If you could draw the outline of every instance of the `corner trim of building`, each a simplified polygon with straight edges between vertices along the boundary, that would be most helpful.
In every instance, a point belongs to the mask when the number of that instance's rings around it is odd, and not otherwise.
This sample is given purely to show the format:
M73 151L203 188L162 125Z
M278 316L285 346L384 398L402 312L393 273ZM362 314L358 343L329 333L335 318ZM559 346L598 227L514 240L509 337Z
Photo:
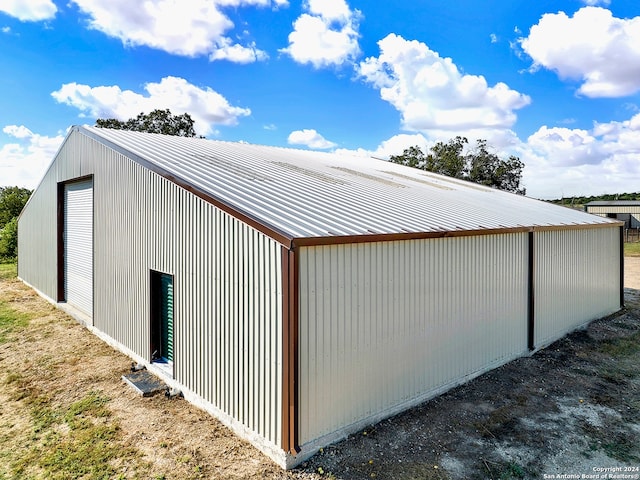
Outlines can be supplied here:
M620 266L620 308L624 308L625 303L624 302L624 226L619 226L619 238L620 260L619 258Z
M301 452L298 443L298 329L298 257L297 250L290 250L282 245L281 250L282 280L282 322L283 367L282 378L282 439L281 446L284 451L294 456Z
M527 334L528 340L527 338L528 349L532 352L535 348L535 232L528 232L528 289Z

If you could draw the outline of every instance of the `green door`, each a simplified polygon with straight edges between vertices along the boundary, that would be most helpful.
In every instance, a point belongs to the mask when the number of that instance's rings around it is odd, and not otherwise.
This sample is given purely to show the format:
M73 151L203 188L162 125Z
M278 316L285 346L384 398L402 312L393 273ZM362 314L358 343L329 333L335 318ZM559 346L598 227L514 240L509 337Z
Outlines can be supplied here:
M150 324L151 330L151 362L172 363L174 359L174 350L173 346L174 338L174 299L173 276L168 274L155 271L151 271L151 320Z
M161 303L160 314L161 343L160 348L160 355L162 359L173 363L173 279L171 275L162 274L160 280L160 299Z

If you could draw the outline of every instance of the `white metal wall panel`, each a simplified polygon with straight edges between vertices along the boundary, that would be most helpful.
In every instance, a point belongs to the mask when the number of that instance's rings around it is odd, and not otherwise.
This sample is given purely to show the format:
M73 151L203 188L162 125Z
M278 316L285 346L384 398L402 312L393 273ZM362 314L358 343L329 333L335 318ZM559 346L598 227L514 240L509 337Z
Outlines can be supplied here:
M91 317L93 310L93 195L92 180L65 184L64 191L64 274L65 300Z
M56 299L58 286L57 279L57 186L55 172L49 171L30 198L27 207L21 213L18 224L18 277L35 287L41 292L52 299Z
M90 144L88 153L95 161L94 185L96 206L95 263L96 290L95 307L95 326L141 356L149 358L149 282L151 269L174 274L174 378L204 399L275 445L281 442L282 349L281 245L192 194L114 151L84 136Z
M299 256L300 274L299 360L300 364L300 441L302 445L366 419L392 413L399 406L427 396L432 392L505 362L527 350L527 233L515 234L311 247L302 248Z
M174 379L275 446L280 445L282 417L282 281L280 244L174 184L78 131L74 131L66 141L19 221L20 249L19 272L22 278L53 299L57 297L56 247L57 243L56 203L57 183L93 174L94 208L94 326L125 347L144 358L150 358L150 269L173 274L175 300Z
M535 346L539 347L547 344L588 321L613 313L620 308L620 227L583 230L564 230L535 232Z

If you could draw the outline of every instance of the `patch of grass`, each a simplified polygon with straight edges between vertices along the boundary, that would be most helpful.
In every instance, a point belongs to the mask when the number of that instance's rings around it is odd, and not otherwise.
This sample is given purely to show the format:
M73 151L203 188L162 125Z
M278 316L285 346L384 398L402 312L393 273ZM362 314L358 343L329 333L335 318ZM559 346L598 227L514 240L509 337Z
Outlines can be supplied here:
M640 450L635 433L611 428L605 430L588 425L583 425L582 428L589 440L589 451L586 456L590 457L592 452L601 451L611 458L626 464L634 462L640 461Z
M29 320L29 316L25 314L17 312L6 303L0 300L0 344L6 343L10 334L26 327Z
M525 473L526 473L525 469L516 463L510 462L505 465L501 473L499 478L502 480L506 480L517 479L525 478Z
M0 279L6 279L15 278L17 275L17 263L0 263Z
M131 464L131 460L139 456L135 450L122 444L118 438L120 427L118 423L111 420L111 413L107 406L109 399L99 392L90 392L84 397L65 408L54 404L49 396L32 390L25 400L30 410L33 433L27 445L14 455L11 467L12 478L21 478L34 476L56 480L75 478L106 479L116 477L119 465Z
M599 351L615 358L627 357L636 354L640 352L640 333L633 334L634 335L605 342L598 347Z
M637 243L625 243L624 246L624 256L627 256L636 257L640 256L640 242L635 242Z
M473 425L484 438L497 438L501 435L511 433L517 430L517 424L512 407L508 406L502 406L492 411L486 418L481 421L473 422Z
M629 463L640 459L637 443L636 439L632 440L625 436L621 435L617 435L609 441L602 444L602 450L610 457L624 463Z

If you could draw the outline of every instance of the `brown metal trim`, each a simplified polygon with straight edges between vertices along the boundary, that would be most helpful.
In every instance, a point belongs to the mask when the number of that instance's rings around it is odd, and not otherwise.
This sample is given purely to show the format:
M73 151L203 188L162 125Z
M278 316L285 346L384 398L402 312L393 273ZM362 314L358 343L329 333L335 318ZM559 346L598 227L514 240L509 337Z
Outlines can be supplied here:
M290 422L289 412L290 394L291 386L290 382L289 359L291 353L289 349L289 337L291 333L289 326L290 308L289 301L289 250L283 246L281 248L282 302L282 353L283 351L282 383L281 442L281 448L286 452L290 451L289 420Z
M291 397L289 410L290 452L295 455L300 452L298 431L299 433L299 400L298 389L299 367L299 264L298 249L289 250L289 320L290 324L289 347L290 351L289 360L290 364L289 368L290 374L290 393Z
M111 141L101 136L87 130L81 127L75 127L83 134L99 142L115 151L124 155L142 166L184 189L232 216L238 219L285 246L290 247L292 238L283 231L274 226L271 226L263 222L249 213L243 211L204 191L184 180L174 175L157 165Z
M559 226L529 226L507 227L496 229L483 229L427 232L384 233L355 235L338 235L318 237L293 238L292 244L298 246L319 246L361 243L381 242L426 239L494 235L516 233L548 231L589 229L598 228L613 228L617 223L593 224L582 225L575 224Z
M445 231L400 233L355 235L343 236L312 237L298 238L293 239L293 244L297 246L317 246L360 243L382 242L424 239L472 236L498 234L527 232L531 230L529 227L516 227L512 228L473 230Z
M65 220L64 215L64 194L65 182L57 183L57 286L56 301L60 302L65 300L64 281L64 224Z
M283 450L293 455L297 454L300 450L298 443L298 375L298 288L297 253L282 246L281 251L282 278L283 338L282 407L282 439L281 446Z
M624 222L615 221L615 222L600 223L594 224L568 224L564 225L542 226L537 226L531 227L531 231L549 231L572 230L586 230L604 228L612 228L617 226L624 225Z
M528 232L528 301L527 324L527 337L528 349L531 351L535 349L535 232Z

